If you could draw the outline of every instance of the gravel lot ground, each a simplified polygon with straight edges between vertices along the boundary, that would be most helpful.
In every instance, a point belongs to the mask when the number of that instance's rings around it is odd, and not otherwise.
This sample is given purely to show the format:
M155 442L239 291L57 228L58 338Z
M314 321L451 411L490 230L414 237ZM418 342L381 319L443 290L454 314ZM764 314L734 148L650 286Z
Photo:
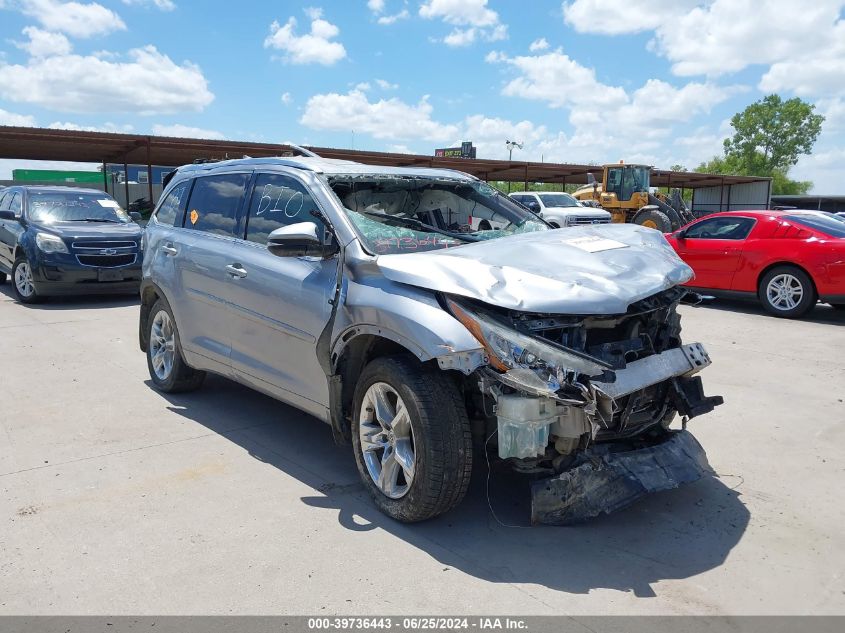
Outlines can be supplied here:
M706 392L725 396L726 404L712 414L689 423L721 477L653 496L629 509L582 526L566 528L504 527L491 516L485 493L485 466L480 464L463 506L439 520L406 527L375 512L360 486L350 450L334 446L327 426L293 409L220 378L211 378L199 393L168 398L151 389L144 357L137 347L137 305L133 298L66 300L28 308L12 301L9 285L0 287L0 403L0 614L614 614L845 614L845 507L845 314L820 305L806 321L788 322L766 316L755 306L733 303L683 309L686 341L704 341L715 362L704 374ZM493 476L489 499L503 523L526 526L527 491Z

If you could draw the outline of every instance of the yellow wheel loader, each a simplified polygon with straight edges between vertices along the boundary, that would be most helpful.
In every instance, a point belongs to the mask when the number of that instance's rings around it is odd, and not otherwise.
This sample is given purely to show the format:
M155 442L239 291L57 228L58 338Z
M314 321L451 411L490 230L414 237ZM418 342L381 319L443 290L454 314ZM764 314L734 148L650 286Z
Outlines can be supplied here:
M687 209L678 191L673 191L673 195L667 198L661 194L655 195L650 192L650 182L651 166L625 163L603 165L603 176L600 184L590 173L591 182L577 189L573 196L581 201L593 201L611 214L614 223L634 223L664 232L671 232L695 219L691 212Z

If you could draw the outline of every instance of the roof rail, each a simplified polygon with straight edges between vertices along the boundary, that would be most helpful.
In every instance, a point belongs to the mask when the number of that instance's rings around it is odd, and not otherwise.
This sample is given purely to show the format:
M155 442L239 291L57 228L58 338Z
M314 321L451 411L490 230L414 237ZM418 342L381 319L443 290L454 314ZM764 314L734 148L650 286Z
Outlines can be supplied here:
M289 147L296 153L293 155L297 155L305 157L320 158L319 155L305 148L295 144L291 143L284 143Z

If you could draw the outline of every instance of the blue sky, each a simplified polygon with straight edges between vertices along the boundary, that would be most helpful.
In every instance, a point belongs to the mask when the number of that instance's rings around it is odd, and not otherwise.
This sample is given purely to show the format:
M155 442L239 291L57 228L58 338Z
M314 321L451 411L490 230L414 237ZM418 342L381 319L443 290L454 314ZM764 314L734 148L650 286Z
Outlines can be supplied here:
M845 158L845 1L819 0L807 5L785 0L528 0L322 0L309 3L205 0L0 0L0 124L45 126L350 147L424 153L468 139L476 143L479 158L506 158L505 139L525 142L514 158L565 162L644 161L663 168L679 162L690 168L720 152L731 115L770 92L807 99L828 117L815 152L793 169L793 177L814 180L816 192L843 193L841 164ZM0 161L0 179L11 169L10 161Z

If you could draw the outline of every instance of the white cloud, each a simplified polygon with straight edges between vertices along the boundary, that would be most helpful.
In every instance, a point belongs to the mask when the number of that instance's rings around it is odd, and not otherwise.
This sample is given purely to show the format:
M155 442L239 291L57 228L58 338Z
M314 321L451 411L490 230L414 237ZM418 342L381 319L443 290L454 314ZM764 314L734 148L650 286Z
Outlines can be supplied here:
M163 136L185 138L195 138L221 140L225 139L224 134L215 130L206 129L178 124L171 124L167 125L161 124L153 124L152 129L153 135Z
M845 3L841 0L817 0L807 3L790 0L645 0L575 0L563 4L565 21L582 33L615 34L654 30L655 36L648 48L672 61L672 73L681 76L705 75L716 76L736 72L755 64L785 64L772 69L760 86L777 86L782 89L808 90L818 88L827 77L834 77L841 83L841 66L836 63L843 55L832 50L841 44L840 14ZM812 74L817 80L801 80L800 75L813 69L807 67L808 62L815 64L819 58L825 59L828 70Z
M774 63L762 77L758 86L761 91L768 92L790 91L799 96L806 97L845 95L845 21L840 20L831 31L833 37L824 47L800 52L782 61ZM825 33L824 40L828 39Z
M470 28L462 29L457 28L444 37L443 42L449 46L458 47L467 46L473 43L476 40L477 30L471 27Z
M30 59L26 65L0 63L0 82L4 87L3 97L9 101L31 104L62 112L130 112L144 114L200 111L215 99L200 68L187 61L178 65L152 45L128 51L129 61L109 61L92 56L59 55L41 59Z
M390 25L400 20L406 19L411 16L407 9L403 9L397 13L390 15L385 15L381 16L377 19L377 23L381 25Z
M506 82L502 90L504 95L546 102L550 107L567 109L572 130L570 135L558 133L536 141L533 148L526 147L525 155L543 153L547 160L558 159L570 162L589 160L656 160L660 157L670 162L677 149L672 148L671 138L697 116L706 113L741 88L721 87L709 82L691 82L679 87L657 79L651 79L630 93L621 87L603 84L597 78L594 70L578 63L559 50L538 55L510 57L500 52L491 52L485 59L490 63L507 65L509 78L515 70L517 75Z
M14 43L17 47L25 51L32 57L41 58L56 55L65 55L71 53L72 47L66 36L60 33L48 32L33 26L27 26L21 32L29 38L28 42Z
M1 109L0 110L0 125L6 126L32 127L36 126L36 121L34 117L30 115L22 115L14 113Z
M545 50L549 48L549 43L545 38L541 38L532 42L529 46L529 51L533 52Z
M381 89L386 90L394 90L398 88L398 84L392 83L386 80L382 79L376 79L375 82Z
M365 82L361 82L357 84L356 84L354 88L356 91L365 92L369 91L371 89L371 85L369 83Z
M419 12L420 16L427 19L440 19L450 24L461 25L470 25L479 27L494 26L500 21L497 13L487 7L487 0L426 0L420 7Z
M381 25L390 25L400 20L408 18L410 14L406 8L396 13L387 15L383 15L386 9L386 5L385 0L368 0L367 5L374 16L379 16L377 19L377 23Z
M364 92L353 90L346 94L331 93L314 95L308 101L299 123L313 129L324 130L347 131L353 130L357 133L364 133L378 139L393 139L400 140L423 139L433 141L444 141L454 136L458 130L457 126L435 122L431 117L433 109L425 95L416 105L409 104L395 98L370 102Z
M509 57L502 53L490 52L485 59L490 63L506 63L520 74L505 85L502 93L508 96L514 96L547 102L552 108L582 104L592 104L595 108L621 106L627 101L627 96L623 88L604 85L598 81L594 70L583 66L559 50L540 55Z
M281 98L281 102L285 105L289 105L292 101L292 96L290 92L286 92L282 94Z
M171 0L122 0L123 3L127 5L153 5L163 11L173 11L176 7L175 3Z
M21 9L25 14L36 19L46 30L61 32L74 37L87 38L96 35L101 35L115 31L126 30L126 25L115 12L97 3L63 2L59 0L22 0Z
M507 25L501 23L497 12L487 7L488 0L427 0L419 7L419 15L426 19L437 19L455 27L443 40L445 44L456 47L469 45L478 39L483 39L487 41L497 41L507 38Z
M338 27L322 18L322 10L310 8L305 10L311 21L309 34L299 35L295 33L297 20L291 16L283 27L276 20L272 23L270 28L271 34L264 40L264 47L285 51L284 60L293 64L306 64L317 63L323 65L331 65L346 57L346 50L340 42L331 41L340 34Z
M700 0L576 0L563 2L563 13L565 22L579 32L612 35L627 33L634 33L657 28L665 22L671 23L675 17L681 15L698 4Z

